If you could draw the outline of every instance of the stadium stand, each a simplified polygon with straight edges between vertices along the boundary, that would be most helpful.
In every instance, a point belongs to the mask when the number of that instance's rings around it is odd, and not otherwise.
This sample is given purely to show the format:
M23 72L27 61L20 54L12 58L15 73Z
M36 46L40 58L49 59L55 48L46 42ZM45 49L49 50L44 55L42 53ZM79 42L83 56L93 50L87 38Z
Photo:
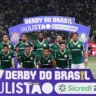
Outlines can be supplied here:
M19 24L23 22L23 18L26 17L38 16L43 15L55 15L59 16L57 15L63 16L74 17L76 18L76 22L80 24L83 24L87 26L91 27L91 32L90 36L92 36L92 33L95 28L96 20L96 13L95 15L96 9L96 0L13 0L15 1L11 0L3 0L1 1L0 2L0 35L2 38L2 33L8 32L8 27L15 26L13 25Z

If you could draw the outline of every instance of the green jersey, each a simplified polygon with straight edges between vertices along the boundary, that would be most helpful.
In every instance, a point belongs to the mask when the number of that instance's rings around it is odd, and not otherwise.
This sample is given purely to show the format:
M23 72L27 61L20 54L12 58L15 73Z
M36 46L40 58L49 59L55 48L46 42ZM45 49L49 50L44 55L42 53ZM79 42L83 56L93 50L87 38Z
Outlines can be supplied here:
M6 54L2 51L0 51L0 55L1 65L4 69L7 68L11 68L12 66L12 59L15 55L16 56L15 52L11 51L8 51L8 54Z
M21 41L18 42L16 46L17 47L19 48L19 52L25 51L24 50L26 45L28 45L32 47L32 43L28 40L24 43Z
M43 42L39 42L39 40L36 40L34 43L34 50L39 56L40 57L43 53L43 48L45 47L49 47L49 44L47 40L43 40Z
M59 50L59 51L55 53L56 63L56 67L63 68L68 68L69 67L69 63L72 63L70 62L71 56L70 50L66 48L62 54L61 50Z
M18 54L18 58L20 62L21 63L23 68L34 68L37 62L37 58L39 60L37 55L35 54L37 53L32 52L31 51L29 55L25 55L27 54L23 51L22 52Z
M53 57L50 53L47 58L43 55L40 57L40 67L43 68L52 68L53 66L52 67Z
M79 41L76 43L74 43L73 41L69 43L69 47L72 55L72 63L75 64L79 64L84 62L82 55L83 49L83 43L80 41Z
M3 47L4 44L8 45L9 49L12 50L14 49L14 47L12 43L13 42L10 42L6 43L2 41L0 44L0 52L3 48Z
M53 44L51 47L53 56L57 51L59 51L60 48L58 43Z

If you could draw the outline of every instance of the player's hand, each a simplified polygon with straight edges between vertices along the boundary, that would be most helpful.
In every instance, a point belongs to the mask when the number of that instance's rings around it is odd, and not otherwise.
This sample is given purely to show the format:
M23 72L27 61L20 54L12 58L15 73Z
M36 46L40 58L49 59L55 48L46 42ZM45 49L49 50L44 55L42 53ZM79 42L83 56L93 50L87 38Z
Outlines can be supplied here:
M86 61L84 62L87 67L88 65L88 61Z
M23 68L21 64L19 68Z

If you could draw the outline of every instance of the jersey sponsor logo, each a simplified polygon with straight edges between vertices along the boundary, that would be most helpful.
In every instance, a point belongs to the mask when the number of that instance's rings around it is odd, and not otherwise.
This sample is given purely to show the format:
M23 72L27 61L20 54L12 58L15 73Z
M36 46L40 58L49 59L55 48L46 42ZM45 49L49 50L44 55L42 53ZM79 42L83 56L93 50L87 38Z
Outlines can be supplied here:
M56 59L61 60L66 60L68 59L58 58Z
M80 51L80 49L73 49L70 51Z
M86 42L88 39L88 35L85 33L81 33L79 36L79 41Z
M19 42L19 34L21 33L16 32L12 32L12 34L11 41L15 43Z
M11 45L7 45L9 46L10 49L11 47Z

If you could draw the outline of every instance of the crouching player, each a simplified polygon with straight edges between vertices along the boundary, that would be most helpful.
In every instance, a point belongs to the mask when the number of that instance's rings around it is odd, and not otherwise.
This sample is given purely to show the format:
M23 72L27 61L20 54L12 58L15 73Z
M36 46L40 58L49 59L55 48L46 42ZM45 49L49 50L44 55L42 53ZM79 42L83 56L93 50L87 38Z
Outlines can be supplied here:
M18 54L17 60L21 67L22 68L35 68L38 60L39 60L37 55L32 51L31 52L31 48L28 44L26 47L25 45L25 50Z
M16 56L15 52L14 52L10 50L8 45L3 45L3 49L4 50L0 51L0 54L1 66L0 65L1 69L9 68L12 68L12 59L15 55Z
M55 53L56 65L56 67L57 69L62 68L67 68L65 69L69 68L69 66L71 62L71 54L69 49L67 48L66 47L66 43L63 41L59 43L60 49L59 51Z
M43 50L43 54L40 58L40 68L54 68L55 66L55 61L53 57L50 53L49 48L44 48Z

